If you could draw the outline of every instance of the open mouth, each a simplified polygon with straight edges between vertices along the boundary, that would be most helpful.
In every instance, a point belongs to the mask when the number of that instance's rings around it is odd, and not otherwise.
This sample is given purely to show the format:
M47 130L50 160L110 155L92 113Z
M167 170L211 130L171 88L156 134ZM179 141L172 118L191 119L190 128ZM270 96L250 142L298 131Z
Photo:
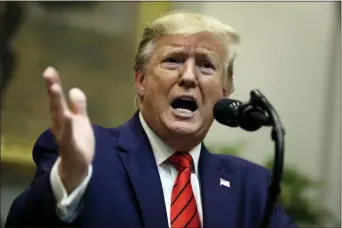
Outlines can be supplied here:
M196 100L191 97L178 97L180 98L176 98L171 104L171 107L177 111L179 112L186 113L191 113L196 111L198 107L197 104Z

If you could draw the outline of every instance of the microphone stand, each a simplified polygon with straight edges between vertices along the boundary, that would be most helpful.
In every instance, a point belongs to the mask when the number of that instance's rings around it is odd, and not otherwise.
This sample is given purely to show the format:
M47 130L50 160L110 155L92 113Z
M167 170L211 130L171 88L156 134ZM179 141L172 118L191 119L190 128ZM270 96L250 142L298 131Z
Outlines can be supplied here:
M264 110L268 114L270 121L270 125L272 126L271 137L275 144L275 154L273 163L271 184L268 190L268 198L266 203L263 217L260 224L262 228L268 227L275 205L277 201L277 198L280 193L280 182L281 182L284 163L284 139L285 131L282 124L279 116L274 107L260 91L256 89L250 92L250 103L252 106L256 106Z

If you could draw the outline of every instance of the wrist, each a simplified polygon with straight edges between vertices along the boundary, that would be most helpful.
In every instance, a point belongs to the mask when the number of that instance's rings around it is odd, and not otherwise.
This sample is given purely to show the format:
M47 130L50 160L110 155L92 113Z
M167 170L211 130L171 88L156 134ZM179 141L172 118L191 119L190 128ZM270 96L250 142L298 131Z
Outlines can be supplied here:
M58 168L58 172L61 180L68 194L68 195L76 189L88 175L88 166L82 165L77 166L74 164L72 165L66 162L61 159L61 161Z

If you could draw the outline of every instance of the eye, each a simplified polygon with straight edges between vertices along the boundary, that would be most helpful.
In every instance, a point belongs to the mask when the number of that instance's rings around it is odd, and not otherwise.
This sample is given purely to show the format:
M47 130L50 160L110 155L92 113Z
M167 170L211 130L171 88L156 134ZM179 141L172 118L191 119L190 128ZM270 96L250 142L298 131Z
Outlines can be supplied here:
M210 62L206 61L199 63L200 68L201 67L214 69L213 63L212 65Z
M197 65L199 68L201 73L206 74L210 74L214 73L215 69L215 67L211 62L207 61L202 61L197 64Z
M174 57L167 57L167 58L163 60L163 66L166 68L171 69L175 69L182 65L184 62L184 60L180 58Z
M182 62L179 58L173 57L169 57L164 60L165 62L174 63L181 63Z

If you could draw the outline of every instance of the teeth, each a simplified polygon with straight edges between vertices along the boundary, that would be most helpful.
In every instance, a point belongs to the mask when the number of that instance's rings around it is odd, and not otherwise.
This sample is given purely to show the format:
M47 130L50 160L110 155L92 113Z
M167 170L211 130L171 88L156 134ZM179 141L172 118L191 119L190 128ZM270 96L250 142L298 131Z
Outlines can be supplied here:
M187 109L177 108L176 111L182 113L191 113L193 112Z

